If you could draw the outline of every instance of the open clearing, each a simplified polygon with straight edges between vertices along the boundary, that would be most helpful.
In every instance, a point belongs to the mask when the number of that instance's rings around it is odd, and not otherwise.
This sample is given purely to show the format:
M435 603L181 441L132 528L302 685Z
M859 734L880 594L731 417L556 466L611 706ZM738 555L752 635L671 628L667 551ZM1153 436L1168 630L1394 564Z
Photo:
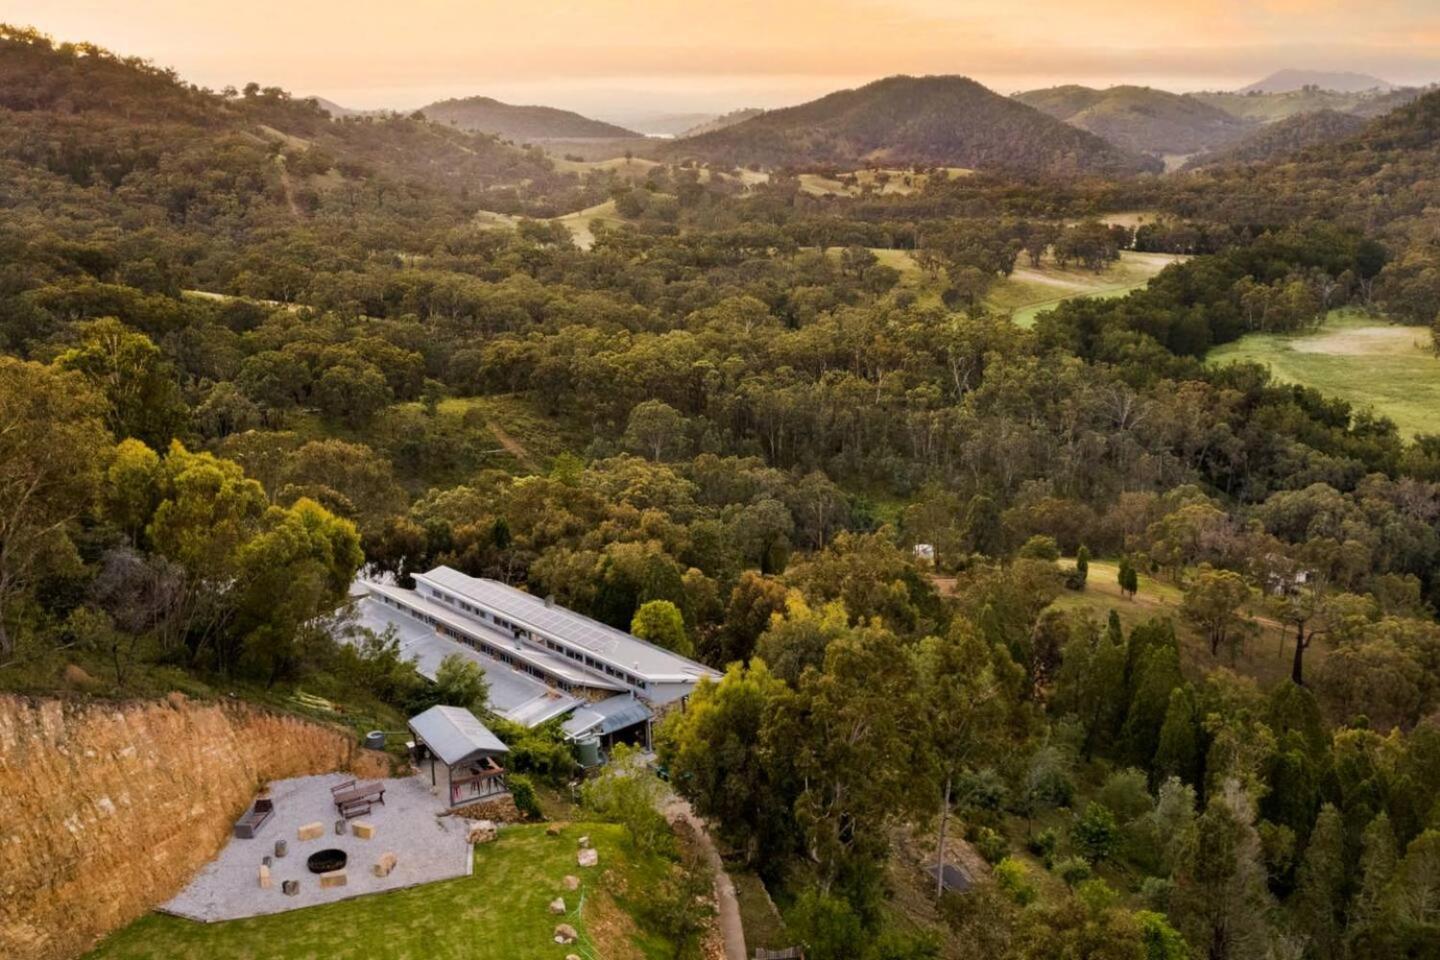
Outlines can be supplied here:
M94 960L226 960L325 958L366 960L377 957L483 960L556 960L571 951L587 957L659 958L671 956L671 946L639 935L608 887L644 892L663 874L663 860L633 856L622 828L612 824L572 824L554 838L540 824L504 827L497 842L476 848L473 876L348 900L288 913L220 923L203 924L158 914L147 915L104 941L90 956ZM577 838L588 833L599 852L600 868L585 870L576 867ZM551 939L555 923L569 922L581 934L579 943L563 949ZM547 903L557 895L566 898L567 916L549 914ZM564 892L561 881L567 873L582 877L580 891Z
M596 223L603 222L610 226L619 226L625 221L617 214L615 200L609 200L597 205L554 218L546 222L564 224L571 233L577 246L586 250L592 247L595 239L593 228ZM493 228L514 229L521 219L515 216L487 211L478 211L473 219L477 226Z
M1061 268L1048 261L1038 268L1019 265L1011 275L994 287L987 298L987 305L998 312L1009 312L1014 322L1023 327L1031 327L1040 313L1052 309L1065 300L1077 297L1094 297L1105 298L1121 296L1143 287L1167 266L1185 260L1179 255L1122 251L1120 259L1099 273L1080 267Z
M859 196L867 187L887 195L905 195L923 190L933 173L920 173L899 169L863 169L844 175L845 180L814 173L801 173L798 177L802 191L815 196L835 195L840 196ZM948 179L971 175L975 171L965 168L941 168Z
M1212 350L1206 360L1218 364L1249 360L1267 365L1278 381L1305 385L1392 419L1406 438L1423 433L1440 433L1440 361L1434 353L1428 328L1396 325L1350 310L1333 311L1318 331L1302 335L1252 334Z

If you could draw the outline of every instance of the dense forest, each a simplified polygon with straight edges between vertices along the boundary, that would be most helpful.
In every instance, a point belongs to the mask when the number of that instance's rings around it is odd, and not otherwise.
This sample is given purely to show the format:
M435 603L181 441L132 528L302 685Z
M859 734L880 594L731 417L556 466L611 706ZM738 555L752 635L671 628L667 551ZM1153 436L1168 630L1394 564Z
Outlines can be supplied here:
M1155 178L1124 152L1003 98L1060 131L1051 156L965 177L931 176L919 190L814 196L783 170L747 180L731 163L788 161L795 113L776 110L675 147L717 163L651 164L635 179L602 165L571 172L542 153L411 116L330 118L313 103L258 84L214 93L143 62L9 26L0 32L0 677L7 690L129 696L202 681L259 691L295 686L402 707L434 697L383 636L337 646L356 573L405 577L438 563L516 584L624 629L655 604L673 605L681 622L666 642L726 672L662 724L658 759L737 864L761 877L811 960L934 958L1433 958L1440 927L1440 435L1405 440L1391 422L1249 365L1207 366L1206 350L1249 333L1305 330L1342 305L1431 325L1440 299L1435 232L1440 93L1399 108L1343 142L1309 147L1289 158ZM1068 300L1027 329L985 307L985 291L1028 264L1098 269L1133 249L1188 255L1129 296ZM916 835L933 863L948 837L974 853L975 884L905 913L896 859ZM516 767L563 784L575 765L543 732L516 748ZM612 201L620 226L597 225L587 246L558 217ZM1281 669L1252 670L1262 627L1283 638ZM1002 126L1005 143L1029 156L1042 129ZM876 253L911 255L931 297ZM730 150L748 131L774 131L755 157ZM1136 227L1101 219L1140 207L1161 215ZM844 132L834 163L864 154Z

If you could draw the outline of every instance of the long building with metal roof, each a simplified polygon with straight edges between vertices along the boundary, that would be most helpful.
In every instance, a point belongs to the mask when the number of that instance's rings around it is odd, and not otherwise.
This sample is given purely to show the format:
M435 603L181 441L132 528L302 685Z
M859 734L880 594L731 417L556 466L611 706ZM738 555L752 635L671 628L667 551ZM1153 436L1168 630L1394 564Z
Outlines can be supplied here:
M393 624L406 652L412 652L422 673L431 676L448 648L478 662L491 683L491 708L499 715L528 726L556 717L572 715L566 731L576 738L614 733L619 723L648 726L651 710L686 698L703 677L718 679L718 672L654 644L497 581L470 577L443 565L415 577L415 590L368 580L357 585L369 596L360 603L361 624L378 631Z

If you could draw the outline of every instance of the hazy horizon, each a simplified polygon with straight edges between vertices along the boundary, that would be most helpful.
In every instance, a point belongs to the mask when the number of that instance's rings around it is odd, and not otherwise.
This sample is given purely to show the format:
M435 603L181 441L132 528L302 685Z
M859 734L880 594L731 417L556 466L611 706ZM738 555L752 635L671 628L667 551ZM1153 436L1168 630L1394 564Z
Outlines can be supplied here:
M745 106L776 108L894 74L965 74L1003 93L1069 83L1099 86L1130 82L1180 92L1241 87L1281 68L1366 72L1393 83L1418 84L1440 79L1440 12L1427 0L1219 0L1206 4L1165 0L1150 3L1141 22L1127 0L1094 0L1081 4L1036 0L1023 8L995 10L991 2L923 0L744 0L702 8L661 0L544 1L519 10L491 0L424 0L404 6L319 0L300 7L258 0L242 10L157 0L118 5L87 0L51 0L44 9L0 0L0 20L34 26L62 40L89 41L175 69L187 80L216 89L253 80L359 109L408 109L451 96L488 95L507 102L546 104L621 122L659 114L717 113Z

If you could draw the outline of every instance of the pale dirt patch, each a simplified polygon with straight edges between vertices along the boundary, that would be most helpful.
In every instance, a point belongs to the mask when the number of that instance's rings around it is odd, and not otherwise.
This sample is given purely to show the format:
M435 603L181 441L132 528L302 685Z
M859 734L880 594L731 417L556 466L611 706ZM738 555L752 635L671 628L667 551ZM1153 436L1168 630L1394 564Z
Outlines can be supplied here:
M1387 325L1346 329L1295 339L1289 344L1295 352L1341 356L1387 355L1407 353L1416 350L1429 350L1428 331L1420 328Z

